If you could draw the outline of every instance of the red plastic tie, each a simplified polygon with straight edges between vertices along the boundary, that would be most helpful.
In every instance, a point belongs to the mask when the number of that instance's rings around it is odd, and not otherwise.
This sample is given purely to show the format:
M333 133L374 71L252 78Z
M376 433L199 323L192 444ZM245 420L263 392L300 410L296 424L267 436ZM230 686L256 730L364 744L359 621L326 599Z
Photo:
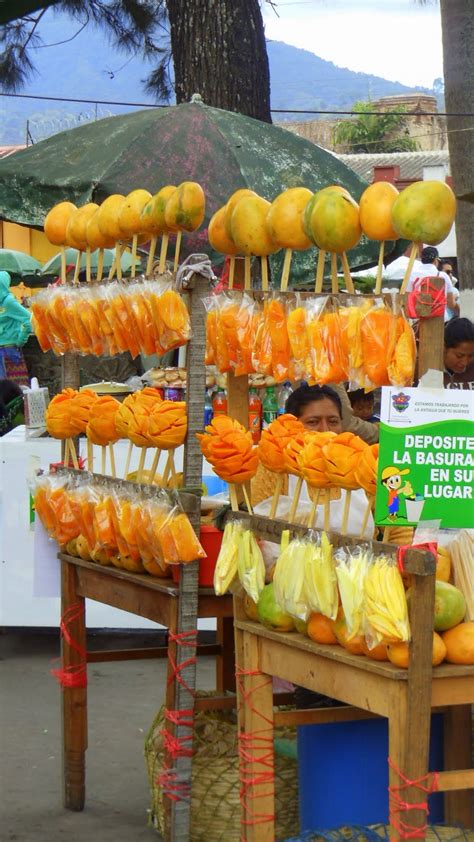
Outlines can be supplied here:
M430 308L430 312L421 318L430 318L444 316L446 301L446 296L445 285L439 290L432 284L433 276L415 278L412 291L408 293L407 300L407 316L410 318L420 318L417 311L417 304L420 303Z
M58 668L51 669L51 673L58 681L62 688L83 688L87 686L87 650L74 639L70 630L70 626L76 621L84 616L85 608L83 603L73 603L65 612L60 621L60 631L61 635L72 650L76 652L80 657L80 661L76 664Z
M249 826L273 822L275 818L273 814L259 812L257 806L258 799L269 795L271 790L265 791L265 785L272 787L274 780L274 762L273 721L256 709L251 698L253 693L273 683L271 677L265 675L258 670L244 670L237 666L236 673L236 680L243 703L257 716L262 720L265 726L261 730L250 733L239 732L238 738L240 765L240 798L244 817L242 821L244 825ZM245 677L262 677L262 681L249 689L245 689Z
M414 549L431 552L436 559L437 555L437 542L425 542L420 544L402 545L398 546L397 551L397 564L401 574L405 573L404 561L407 550Z
M191 630L176 634L169 631L168 642L168 657L172 670L167 681L167 686L176 680L193 698L196 692L186 682L181 673L188 667L196 663L196 655L194 654L189 658L177 664L171 652L170 643L176 643L177 646L192 648L195 652L196 646L197 630Z
M157 784L162 790L164 795L174 802L183 801L190 803L191 797L191 790L189 782L179 780L178 773L172 769L166 769L156 779Z
M429 772L424 776L416 780L411 780L399 770L395 763L389 758L389 767L395 772L402 782L400 785L389 785L390 819L390 824L398 833L402 839L424 839L428 825L426 821L421 827L416 827L401 819L399 813L416 810L423 810L426 818L428 811L428 803L427 799L417 802L407 802L402 796L402 791L413 787L428 796L439 789L439 772Z

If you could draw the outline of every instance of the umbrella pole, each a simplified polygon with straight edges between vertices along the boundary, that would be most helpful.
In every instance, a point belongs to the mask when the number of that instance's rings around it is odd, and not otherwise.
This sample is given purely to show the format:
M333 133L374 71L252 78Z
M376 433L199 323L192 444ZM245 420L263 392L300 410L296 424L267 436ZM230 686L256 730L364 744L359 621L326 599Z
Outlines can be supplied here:
M137 246L138 248L138 234L134 234L132 240L132 248L131 257L132 261L131 272L131 278L135 278L136 274Z
M233 289L234 284L235 266L235 258L234 256L230 256L229 277L229 282L228 287L229 289Z
M347 291L352 294L355 292L352 278L350 273L350 269L346 253L342 251L341 257L341 261L343 269L346 287Z
M251 259L250 255L245 255L244 262L244 290L251 290Z
M289 278L292 255L292 249L288 248L285 250L285 254L280 286L282 291L286 291L288 287L288 282Z
M266 255L261 257L261 265L262 287L262 291L268 291L268 260Z
M152 275L152 271L154 258L157 242L157 236L153 235L151 238L149 251L146 269L146 276L149 277Z
M66 284L66 253L64 245L60 247L61 263L61 282L62 284Z
M92 278L91 273L91 251L89 245L86 249L86 279L87 283L90 283Z
M159 267L159 273L164 273L166 269L166 259L168 246L169 236L167 233L164 233L162 237L160 256Z
M316 273L315 290L316 293L321 293L322 289L324 273L325 255L325 251L320 249L318 254L317 269Z
M104 249L99 249L97 268L97 281L102 281L104 262Z
M81 264L82 253L83 252L79 251L78 252L76 260L75 270L73 279L73 283L77 285L79 282L79 276Z
M379 257L377 271L376 281L374 290L375 294L379 294L381 292L382 282L383 263L384 255L384 241L380 241Z
M332 288L331 290L333 294L337 294L339 290L338 280L337 273L337 253L333 252L331 254L331 282Z
M413 267L414 262L418 252L418 248L417 244L413 241L408 264L407 264L406 270L400 290L400 293L405 293L406 289Z
M176 237L175 251L174 260L173 271L176 272L178 268L182 237L182 232L178 230Z

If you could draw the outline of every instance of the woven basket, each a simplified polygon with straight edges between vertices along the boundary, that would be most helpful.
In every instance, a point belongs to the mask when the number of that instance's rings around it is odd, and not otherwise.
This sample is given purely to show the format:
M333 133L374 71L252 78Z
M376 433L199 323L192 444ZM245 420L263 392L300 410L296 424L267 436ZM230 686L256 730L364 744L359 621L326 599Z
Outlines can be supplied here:
M389 829L387 825L376 825L367 827L343 827L335 830L306 832L300 836L288 838L285 842L389 842ZM426 842L474 842L474 830L460 828L441 825L432 825L426 829Z
M192 764L192 790L190 842L240 842L239 760L238 756L236 715L234 711L222 710L203 710L195 712L194 742L194 752ZM292 834L299 825L298 796L298 773L296 760L275 754L275 802L277 838L285 838ZM167 829L164 805L165 797L157 781L164 768L164 755L161 731L164 727L164 706L157 714L145 741L145 752L151 795L151 823L165 837ZM295 729L278 728L274 733L277 738L295 738Z

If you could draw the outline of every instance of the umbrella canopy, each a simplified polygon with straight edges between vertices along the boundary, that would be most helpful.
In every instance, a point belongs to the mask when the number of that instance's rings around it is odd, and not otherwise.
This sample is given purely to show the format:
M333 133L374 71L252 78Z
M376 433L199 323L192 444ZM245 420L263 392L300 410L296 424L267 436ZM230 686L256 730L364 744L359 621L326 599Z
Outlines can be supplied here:
M0 270L7 271L14 274L30 273L41 270L41 263L26 253L10 249L0 249Z
M42 268L42 274L59 274L61 270L61 254L58 253L47 261ZM103 266L106 271L111 268L115 255L115 251L111 249L105 249ZM121 257L122 270L125 272L131 268L133 260L130 253L124 252ZM70 248L66 248L66 263L75 266L78 253L76 249ZM91 267L96 270L98 261L98 250L91 253ZM82 252L81 261L81 269L86 269L86 255Z
M248 187L270 201L285 189L303 185L314 191L330 184L342 184L357 201L367 185L357 174L331 153L284 129L235 113L193 102L170 107L144 110L122 116L107 118L60 133L0 161L0 217L31 226L42 226L47 211L58 201L68 200L80 205L91 201L100 202L109 195L116 192L125 194L138 187L144 187L153 193L166 184L178 184L185 180L198 181L204 189L207 201L205 222L200 231L184 238L184 252L212 252L207 243L207 224L211 216L237 188ZM378 257L378 244L364 239L349 254L350 267L357 268L375 264ZM292 276L314 274L315 250L295 255ZM392 251L387 243L387 256Z

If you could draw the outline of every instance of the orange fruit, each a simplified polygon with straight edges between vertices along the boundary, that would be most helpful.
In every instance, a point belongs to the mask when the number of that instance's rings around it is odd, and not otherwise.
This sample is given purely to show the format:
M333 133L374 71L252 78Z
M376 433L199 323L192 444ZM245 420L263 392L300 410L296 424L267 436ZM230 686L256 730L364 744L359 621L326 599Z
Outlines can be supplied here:
M337 644L338 641L332 628L332 621L320 613L312 613L309 618L307 625L307 634L310 639L318 643L325 644Z
M451 572L451 558L450 554L446 548L438 546L436 570L436 579L447 582L450 582Z
M362 647L365 655L370 658L377 661L388 661L387 646L384 642L377 645L373 648L369 649L365 640L362 642Z
M451 663L460 664L474 664L474 621L470 621L461 623L453 628L443 633L442 638L447 649L446 660Z
M405 642L391 643L387 645L387 655L391 663L399 667L408 668L409 662L409 644ZM432 661L433 666L439 665L445 659L447 651L447 647L442 637L434 631L433 634Z
M331 626L339 644L352 654L357 655L364 655L363 645L366 643L362 636L357 636L349 640L347 626L344 614L342 609L340 606L336 620L331 621Z

